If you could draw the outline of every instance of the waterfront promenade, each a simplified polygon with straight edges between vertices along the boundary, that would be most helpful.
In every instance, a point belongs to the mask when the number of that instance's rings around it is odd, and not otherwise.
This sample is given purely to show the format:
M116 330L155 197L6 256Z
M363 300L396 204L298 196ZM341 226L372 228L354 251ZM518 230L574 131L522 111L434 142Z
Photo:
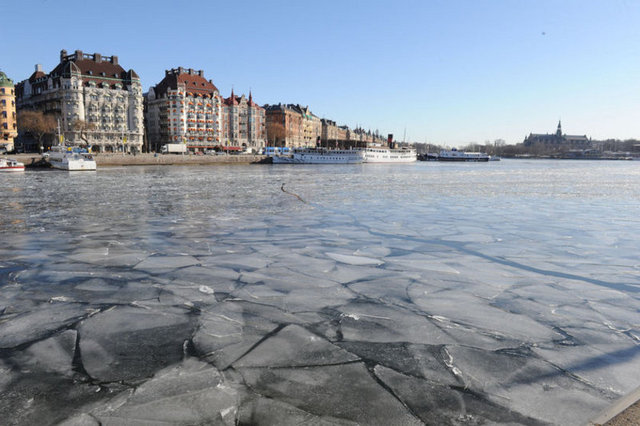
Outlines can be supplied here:
M193 155L161 154L147 153L134 155L130 154L125 155L121 154L93 154L98 167L112 166L156 165L193 165L216 164L246 164L266 162L268 161L266 156L262 155L229 154L217 155ZM27 167L35 165L41 160L41 155L36 153L29 153L25 154L8 155L7 157L14 158L24 163Z

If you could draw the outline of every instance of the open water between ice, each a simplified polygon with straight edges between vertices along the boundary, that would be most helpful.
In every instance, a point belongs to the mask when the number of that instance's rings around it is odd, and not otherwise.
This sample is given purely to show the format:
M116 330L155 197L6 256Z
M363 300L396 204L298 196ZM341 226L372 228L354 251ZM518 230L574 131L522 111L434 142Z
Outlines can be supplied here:
M509 160L485 164L446 164L302 166L257 165L103 168L95 172L28 171L22 175L0 176L0 418L3 424L184 424L333 425L584 424L612 401L640 386L640 267L638 237L640 230L640 162Z

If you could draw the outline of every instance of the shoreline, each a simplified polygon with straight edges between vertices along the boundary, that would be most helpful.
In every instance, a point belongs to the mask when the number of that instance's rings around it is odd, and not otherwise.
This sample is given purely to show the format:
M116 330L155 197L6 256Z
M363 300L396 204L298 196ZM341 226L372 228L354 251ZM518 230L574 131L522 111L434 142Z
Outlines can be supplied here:
M143 153L134 155L130 154L125 155L119 154L92 154L98 167L121 166L167 165L197 165L220 164L256 164L269 163L269 157L262 155L235 154L217 155L190 155L168 154ZM35 153L8 155L6 157L12 158L25 164L26 168L49 167L42 159L42 155Z
M123 155L119 153L111 154L99 153L93 155L97 165L101 167L132 166L163 165L202 165L225 164L271 164L271 158L265 155L243 154L205 155L158 154L152 153L131 154ZM41 155L37 153L24 153L22 154L5 154L1 157L11 158L24 163L26 168L49 168L50 166L43 160ZM501 157L505 159L524 160L569 160L613 161L630 160L630 158L567 158L531 157Z

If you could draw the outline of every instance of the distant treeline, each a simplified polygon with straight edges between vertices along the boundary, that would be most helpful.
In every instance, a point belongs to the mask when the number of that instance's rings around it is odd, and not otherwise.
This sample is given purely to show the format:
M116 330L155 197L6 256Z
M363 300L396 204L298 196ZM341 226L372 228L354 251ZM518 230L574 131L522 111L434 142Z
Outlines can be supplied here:
M537 143L526 146L522 143L510 145L499 139L493 142L487 141L483 144L473 143L457 148L460 150L476 152L484 152L490 155L506 157L531 156L552 157L597 157L615 154L634 156L640 156L640 140L633 139L623 140L610 139L606 140L591 140L587 143L579 146L566 143L553 144ZM451 148L445 145L422 143L414 143L418 154L431 153L437 153L444 149Z

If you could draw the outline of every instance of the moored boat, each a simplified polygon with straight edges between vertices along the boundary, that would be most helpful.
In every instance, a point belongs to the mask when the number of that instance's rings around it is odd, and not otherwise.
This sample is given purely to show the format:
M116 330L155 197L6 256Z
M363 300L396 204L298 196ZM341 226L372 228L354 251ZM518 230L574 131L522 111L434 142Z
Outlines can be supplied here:
M352 149L339 150L335 150L320 148L297 148L292 150L290 154L283 155L277 154L271 157L274 164L357 164L364 162L364 151Z
M25 165L21 162L14 159L6 158L0 158L0 172L21 172L25 170Z
M364 163L404 163L415 162L417 159L416 149L406 148L395 149L383 147L370 147L361 149L364 153Z
M58 169L72 171L95 171L97 167L96 163L91 154L85 149L59 145L52 147L50 152L44 154L43 156L52 167Z
M434 153L427 153L429 152L422 154L418 155L417 159L420 161L437 161L438 159L438 154Z
M437 161L447 161L470 162L485 162L489 161L490 157L488 154L479 152L471 152L459 151L455 148L449 150L443 150L438 154Z

